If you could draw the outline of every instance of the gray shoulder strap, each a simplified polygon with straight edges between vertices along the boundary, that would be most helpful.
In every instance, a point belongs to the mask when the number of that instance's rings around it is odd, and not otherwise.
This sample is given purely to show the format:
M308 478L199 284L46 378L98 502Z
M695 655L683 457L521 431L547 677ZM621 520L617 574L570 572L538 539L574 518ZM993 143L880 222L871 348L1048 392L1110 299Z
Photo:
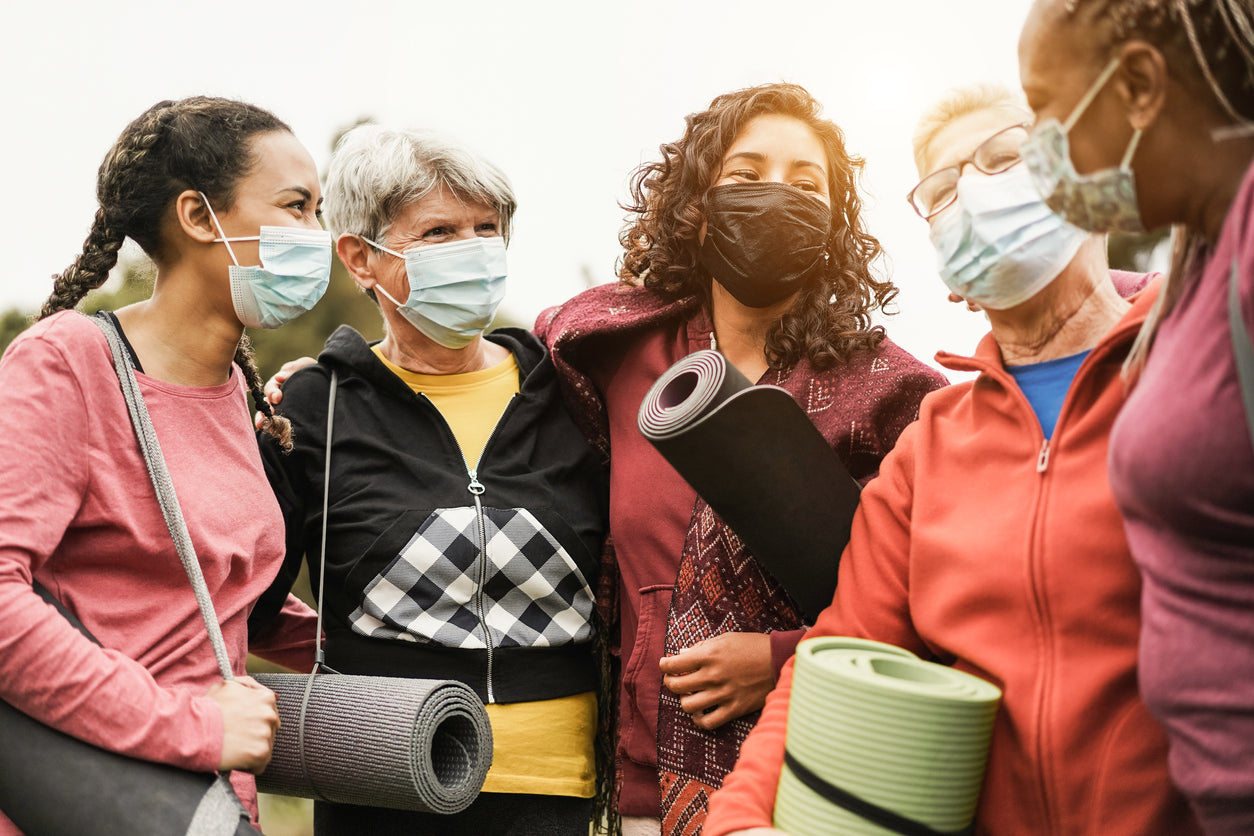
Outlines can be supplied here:
M1230 328L1240 389L1244 406L1246 421L1252 443L1254 443L1254 344L1247 329L1240 309L1239 286L1239 269L1237 261L1234 256L1230 273L1229 304Z

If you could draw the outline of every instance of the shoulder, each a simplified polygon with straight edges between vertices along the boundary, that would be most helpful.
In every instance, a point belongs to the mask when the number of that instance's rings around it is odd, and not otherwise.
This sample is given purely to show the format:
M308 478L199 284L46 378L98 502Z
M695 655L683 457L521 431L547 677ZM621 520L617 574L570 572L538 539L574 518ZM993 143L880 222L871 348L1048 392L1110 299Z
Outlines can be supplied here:
M57 364L72 372L78 370L84 378L90 379L100 372L112 369L111 357L106 339L97 326L87 317L74 311L63 311L33 324L15 338L6 350L0 363L26 365Z
M873 386L897 389L905 387L918 390L920 398L926 393L949 385L949 380L938 370L922 361L885 336L875 348L856 354L845 367L844 373L857 375Z
M638 330L671 319L680 319L690 315L698 307L695 298L669 300L651 289L619 283L611 283L590 288L564 303L542 311L535 323L535 333L550 347L577 340L586 336Z

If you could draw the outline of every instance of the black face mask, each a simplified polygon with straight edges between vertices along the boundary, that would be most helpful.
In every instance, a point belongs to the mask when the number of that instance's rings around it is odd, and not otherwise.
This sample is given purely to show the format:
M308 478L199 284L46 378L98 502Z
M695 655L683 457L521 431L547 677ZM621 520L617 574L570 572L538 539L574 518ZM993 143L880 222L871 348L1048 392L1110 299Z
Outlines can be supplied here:
M749 307L767 307L792 295L820 274L825 264L825 245L831 222L830 209L818 199L784 183L732 183L711 188L706 196L707 232L699 254L700 262L737 301Z

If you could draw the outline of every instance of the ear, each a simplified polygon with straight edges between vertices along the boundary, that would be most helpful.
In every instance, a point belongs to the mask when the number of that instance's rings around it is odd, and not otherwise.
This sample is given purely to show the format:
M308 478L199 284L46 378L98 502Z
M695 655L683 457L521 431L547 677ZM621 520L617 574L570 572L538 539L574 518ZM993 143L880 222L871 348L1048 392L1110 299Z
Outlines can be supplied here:
M211 243L220 236L204 200L196 190L184 190L175 198L174 209L176 219L185 234L201 243Z
M1151 44L1140 40L1132 40L1122 45L1120 70L1116 73L1115 81L1128 106L1131 126L1135 129L1144 129L1155 122L1163 109L1167 93L1169 79L1166 62L1161 52Z
M336 240L336 251L340 260L359 287L365 290L372 290L377 282L370 263L370 247L360 236L344 233Z

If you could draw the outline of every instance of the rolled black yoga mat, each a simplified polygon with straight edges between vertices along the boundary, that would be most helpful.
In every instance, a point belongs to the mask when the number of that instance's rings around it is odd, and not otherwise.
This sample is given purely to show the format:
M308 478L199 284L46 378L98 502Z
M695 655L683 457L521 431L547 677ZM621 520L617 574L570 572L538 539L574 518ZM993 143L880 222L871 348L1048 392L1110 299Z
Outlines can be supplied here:
M0 809L28 836L137 836L143 833L175 836L187 833L198 806L217 776L134 759L109 752L50 728L0 700ZM257 832L242 816L233 832L238 836L257 836Z
M859 501L860 486L790 394L777 386L753 385L716 351L706 350L691 354L668 369L649 390L637 415L639 430L741 539L757 559L792 596L810 623L832 600L840 557L849 538L851 523Z
M492 760L492 733L485 708L473 690L459 681L315 673L304 720L304 732L300 730L301 705L309 680L309 674L256 674L257 681L276 692L283 724L276 737L272 760L257 782L262 791L341 803L446 814L461 812L476 799Z

